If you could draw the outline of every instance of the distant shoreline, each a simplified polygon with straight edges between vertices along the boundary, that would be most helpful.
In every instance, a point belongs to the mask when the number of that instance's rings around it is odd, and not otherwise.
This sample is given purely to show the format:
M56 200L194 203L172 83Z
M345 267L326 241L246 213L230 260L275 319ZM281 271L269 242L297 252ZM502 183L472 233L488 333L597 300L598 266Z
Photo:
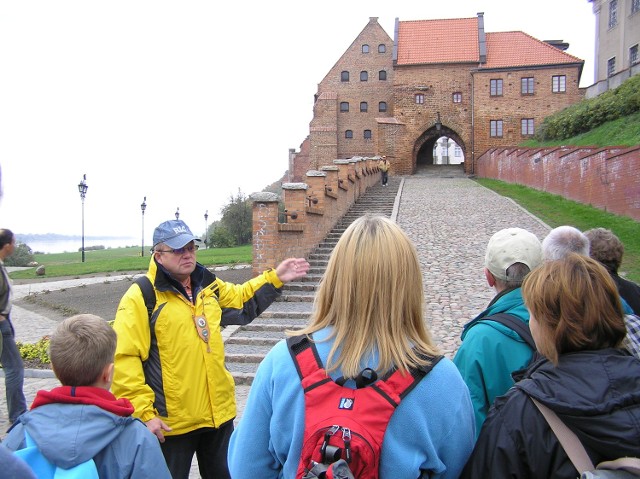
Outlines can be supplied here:
M52 235L22 235L16 234L17 241L28 245L34 253L53 253L76 252L80 251L82 244L82 238L78 236ZM123 237L88 236L84 238L85 251L86 249L98 246L104 246L104 248L135 247L140 247L141 238ZM151 244L151 240L147 243L145 238L145 244Z

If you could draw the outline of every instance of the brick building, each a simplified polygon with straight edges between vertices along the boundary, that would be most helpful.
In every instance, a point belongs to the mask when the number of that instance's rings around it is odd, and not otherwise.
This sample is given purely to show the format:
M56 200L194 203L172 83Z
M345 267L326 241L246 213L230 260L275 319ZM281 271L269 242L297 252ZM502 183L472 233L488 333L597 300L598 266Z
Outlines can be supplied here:
M578 87L584 61L562 51L568 46L560 42L544 42L518 31L489 33L484 31L483 13L473 18L408 21L396 20L393 40L379 24L377 17L373 17L319 84L308 135L297 152L290 153L289 181L303 181L305 173L333 163L333 159L385 155L390 159L394 174L413 174L420 165L434 164L434 145L444 137L456 143L462 152L466 173L473 173L476 159L490 148L517 144L532 135L545 117L581 100L585 93Z

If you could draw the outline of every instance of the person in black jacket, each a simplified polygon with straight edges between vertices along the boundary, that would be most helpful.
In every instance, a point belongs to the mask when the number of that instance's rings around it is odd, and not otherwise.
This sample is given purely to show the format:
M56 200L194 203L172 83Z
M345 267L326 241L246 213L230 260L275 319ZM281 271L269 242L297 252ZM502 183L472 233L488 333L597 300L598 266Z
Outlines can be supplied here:
M640 285L619 276L618 271L622 262L624 247L622 243L614 233L604 228L596 228L585 231L585 234L589 240L590 244L590 256L602 264L607 270L616 284L620 295L632 309L634 314L640 316Z
M572 253L563 259L547 262L527 276L522 287L525 304L530 312L530 327L538 350L544 357L529 368L523 380L517 383L503 396L497 398L487 417L473 452L462 474L461 478L502 478L506 477L575 479L579 475L547 422L532 401L531 396L552 410L578 436L594 464L626 456L637 456L640 449L640 360L619 347L626 333L622 307L615 284L604 267L591 258Z

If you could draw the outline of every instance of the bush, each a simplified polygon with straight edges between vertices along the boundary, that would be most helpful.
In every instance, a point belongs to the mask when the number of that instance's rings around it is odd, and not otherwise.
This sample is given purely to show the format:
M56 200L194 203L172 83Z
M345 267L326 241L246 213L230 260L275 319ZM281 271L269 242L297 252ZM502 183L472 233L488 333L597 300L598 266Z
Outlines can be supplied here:
M597 97L580 102L544 119L535 136L538 141L563 140L591 130L607 122L630 115L640 110L640 74L628 79L617 88L606 92Z
M13 254L8 257L3 261L6 266L20 266L25 267L34 261L33 253L30 247L24 243L19 242L21 243L17 243Z
M49 337L45 336L37 342L32 344L26 343L16 342L19 351L23 360L26 362L46 364L50 364L50 360L48 351L49 345Z

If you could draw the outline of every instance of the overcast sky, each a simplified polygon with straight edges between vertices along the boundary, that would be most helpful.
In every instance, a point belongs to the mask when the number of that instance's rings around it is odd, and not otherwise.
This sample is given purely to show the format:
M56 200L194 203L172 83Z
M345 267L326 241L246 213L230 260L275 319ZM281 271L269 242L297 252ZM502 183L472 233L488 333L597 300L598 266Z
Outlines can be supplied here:
M81 234L81 203L77 185L85 173L89 187L85 203L85 236L138 236L141 228L140 204L146 195L145 243L149 243L154 226L173 217L177 206L195 234L203 234L207 209L210 223L219 216L220 209L239 188L248 195L279 179L288 167L288 148L298 148L307 135L317 85L374 15L393 40L394 19L407 20L475 17L478 11L484 11L486 32L521 30L541 40L556 39L571 43L568 52L586 61L580 86L593 84L595 20L589 0L540 0L530 3L511 0L389 1L328 0L312 4L302 1L216 1L112 0L104 3L91 0L6 0L0 3L0 162L4 195L0 203L0 225L19 233Z

